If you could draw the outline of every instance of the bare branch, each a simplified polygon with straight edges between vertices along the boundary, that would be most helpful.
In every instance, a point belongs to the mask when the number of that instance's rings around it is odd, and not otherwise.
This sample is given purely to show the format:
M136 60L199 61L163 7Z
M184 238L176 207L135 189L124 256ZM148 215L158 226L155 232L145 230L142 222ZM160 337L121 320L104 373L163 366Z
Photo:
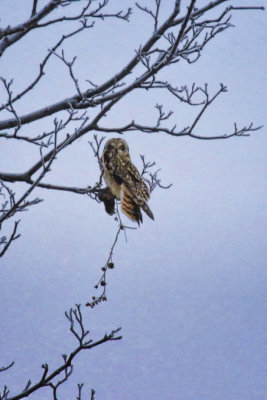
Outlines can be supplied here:
M39 68L39 72L36 78L23 90L12 98L12 103L16 102L16 101L21 99L23 96L34 88L44 75L44 69L50 58L59 47L68 39L78 34L84 30L85 29L90 28L94 25L90 25L82 24L82 26L77 29L76 29L68 34L64 34L50 50L48 50L48 54L47 55L40 64ZM9 104L9 102L5 103L7 104L1 106L0 111L6 108Z
M196 0L191 0L186 16L184 18L181 28L175 41L170 51L168 56L167 56L166 60L167 64L172 58L176 52L184 33L190 18L193 11Z
M156 109L159 111L159 116L154 126L149 126L137 123L133 121L121 127L112 127L110 128L97 125L98 126L94 129L100 132L107 133L111 132L122 133L134 131L140 131L148 133L159 133L159 132L174 136L188 136L195 139L207 140L224 139L228 139L234 136L246 136L250 133L261 129L261 126L254 127L252 123L240 129L235 126L234 132L207 136L200 135L193 133L199 121L207 109L216 99L221 93L225 93L228 89L222 83L219 89L211 98L208 92L208 85L206 84L204 88L198 87L196 90L193 85L193 93L200 92L203 94L204 98L199 104L194 104L202 107L191 125L183 128L181 130L177 130L176 124L171 128L164 127L160 124L163 120L167 120L172 114L172 112L164 113L162 110L162 106L156 105ZM190 105L192 105L191 100L193 94L189 94L188 101L183 100ZM167 85L167 90L173 90ZM177 97L176 93L173 94Z
M9 27L1 31L0 40L0 56L2 56L3 52L11 45L19 40L27 33L43 18L53 11L59 4L60 0L50 0L48 4L44 6L42 10L37 13L27 21L13 28Z
M7 92L8 96L8 100L7 104L2 107L5 109L12 114L13 114L17 122L14 132L13 137L16 137L18 131L21 127L21 122L13 105L13 103L11 87L13 80L12 80L9 82L7 82L4 78L0 77L0 79L2 82Z
M146 6L142 6L138 3L137 2L135 3L137 7L138 8L142 11L146 13L150 16L152 17L154 26L154 32L156 32L158 27L158 19L161 2L161 0L155 0L155 11L151 11L153 10L147 8Z
M45 165L45 161L43 157L41 157L41 164L43 168L43 169L41 173L37 179L33 182L31 186L20 198L16 203L14 203L10 209L6 211L2 209L3 213L0 219L0 226L3 221L12 216L19 210L21 205L22 205L23 209L29 205L35 204L41 201L41 200L36 198L34 202L25 202L25 200L30 194L45 175L49 170L51 165L55 158L56 154L57 142L56 138L56 134L55 133L54 149L52 152L51 156L48 160L47 165Z
M57 53L54 50L53 54L57 57L68 67L70 76L74 83L79 96L82 100L84 100L86 99L83 99L83 95L81 91L78 83L78 79L75 77L73 69L73 66L77 58L75 55L71 61L67 61L66 56L65 58L64 50L62 50L61 53L61 55Z
M82 389L84 385L83 383L81 384L77 384L78 390L78 397L77 395L76 400L82 400L81 393L82 395Z
M154 162L145 161L145 157L144 155L140 155L141 161L142 159L143 166L142 170L141 175L148 185L149 186L150 194L157 187L161 188L162 189L169 189L172 185L173 184L166 185L162 185L161 180L158 175L160 169L156 169L154 172L150 170L157 164Z
M67 109L71 106L74 109L79 107L79 103L82 99L78 95L74 96L24 116L20 117L21 124L29 123L59 111ZM89 100L89 99L97 95L102 93L115 85L131 72L134 67L140 62L138 56L135 56L120 72L101 85L94 89L91 89L82 94ZM179 12L179 2L176 1L172 14L170 16L150 39L145 44L142 48L142 53L146 53L149 50L171 25L175 18ZM88 102L85 107L94 107L98 104L102 104L108 100L114 99L116 97L126 94L134 88L139 86L139 82L131 84L127 91L109 97L105 99L102 99L97 102ZM16 118L0 122L0 129L8 129L17 125ZM146 79L151 75L149 75L142 78L142 80Z
M91 400L95 400L95 395L94 397L95 393L95 392L92 388L91 393Z
M195 0L192 0L186 16L176 19L179 12L179 6L180 2L176 1L172 14L151 37L143 46L132 60L117 74L109 80L93 89L90 89L81 94L83 96L76 95L19 118L21 125L28 123L52 114L59 111L72 107L72 109L93 107L122 96L141 86L158 71L170 63L178 61L177 57L185 58L189 62L194 62L199 58L200 52L204 45L212 38L230 25L225 22L225 27L214 30L206 37L201 45L197 45L194 40L202 29L193 35L190 41L187 41L182 49L177 52L178 46L185 34L190 32L185 28L190 19L193 21L207 11L216 7L227 0L219 0L210 3L206 6L196 10L193 10ZM157 61L152 68L135 80L124 89L108 96L103 96L106 90L110 89L132 72L132 71L141 61L144 56L151 50L153 45L165 34L169 28L179 24L183 24L176 39L173 40L173 44L169 50L165 51L166 57ZM9 129L18 125L16 118L0 122L0 129ZM195 59L191 60L188 55L196 53ZM188 29L193 31L194 23ZM87 102L81 101L86 98ZM210 29L210 27L205 28Z
M106 262L102 268L101 269L103 272L99 280L95 285L95 289L99 289L99 285L102 289L102 291L99 296L92 296L92 301L86 303L86 306L92 308L99 304L100 302L107 301L106 293L107 279L106 281L107 273L109 270L114 268L114 263L112 259L114 249L117 243L120 234L122 230L127 229L137 229L135 228L130 228L125 226L120 223L112 245Z
M14 365L14 361L12 362L8 365L9 366L3 367L0 368L0 372L3 372L7 370L13 366Z
M35 16L37 11L37 6L38 0L33 0L33 4L32 9L31 17Z
M131 8L129 8L125 11L119 11L115 13L100 13L101 10L108 4L108 0L103 0L101 4L101 2L99 2L97 8L87 13L88 12L86 12L92 3L92 0L87 0L88 2L87 4L78 15L70 17L68 17L64 16L53 20L48 21L44 23L39 23L34 27L37 28L46 27L46 26L57 23L65 21L85 20L88 18L98 18L103 20L107 18L117 18L129 22L129 18L132 12Z
M85 350L89 350L110 341L117 341L122 339L122 336L118 335L118 333L122 328L113 329L109 334L105 334L102 338L97 340L87 339L89 331L85 329L83 321L83 316L81 311L81 307L78 303L75 308L71 308L65 315L70 324L70 331L78 341L78 346L73 351L68 354L62 354L63 362L58 368L49 373L49 368L47 364L43 364L42 367L44 371L39 381L35 383L28 381L23 391L18 394L7 399L7 392L6 397L2 397L2 399L9 400L18 400L26 397L44 387L48 386L52 388L54 398L55 398L58 387L69 378L73 371L73 361L81 351ZM54 378L59 378L55 383Z
M0 57L8 47L13 44L19 40L29 32L33 29L45 27L52 24L59 23L64 21L68 21L83 20L86 25L87 18L98 18L103 19L111 17L114 18L118 18L123 20L128 21L131 14L131 8L124 12L122 10L114 14L110 13L105 14L100 12L107 4L109 0L104 0L98 4L97 8L88 13L87 12L92 3L92 0L87 0L87 5L83 7L81 12L77 16L67 17L65 16L47 21L43 23L39 23L43 18L50 14L60 5L67 5L66 0L51 0L48 4L43 7L43 9L38 12L36 12L37 1L33 3L33 6L31 18L23 23L13 27L8 26L7 28L1 30L0 35Z
M4 388L2 394L0 391L0 400L6 400L8 395L10 391L8 389L6 385L4 385Z
M264 11L265 9L265 7L261 6L243 6L241 7L232 6L228 7L230 12L231 9L232 10L259 10Z
M0 253L0 257L3 257L12 242L13 241L17 239L21 236L20 234L16 235L18 225L20 221L20 220L16 221L15 220L14 227L13 231L8 241L4 240L2 240L3 238L3 236L0 240L0 246L3 244L5 244L3 249ZM15 363L13 363L5 369L11 368L10 367ZM1 369L0 367L0 372L3 371L2 367Z

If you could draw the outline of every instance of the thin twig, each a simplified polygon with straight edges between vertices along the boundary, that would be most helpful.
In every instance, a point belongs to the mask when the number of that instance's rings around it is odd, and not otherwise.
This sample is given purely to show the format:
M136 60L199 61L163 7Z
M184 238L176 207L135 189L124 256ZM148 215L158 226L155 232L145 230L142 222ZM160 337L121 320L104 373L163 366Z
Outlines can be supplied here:
M15 220L13 231L9 239L5 245L3 249L0 253L0 257L3 257L12 242L13 241L17 239L22 235L20 234L16 235L18 225L20 221L20 220L16 221ZM2 370L3 369L0 369L0 373ZM10 367L5 368L7 369Z

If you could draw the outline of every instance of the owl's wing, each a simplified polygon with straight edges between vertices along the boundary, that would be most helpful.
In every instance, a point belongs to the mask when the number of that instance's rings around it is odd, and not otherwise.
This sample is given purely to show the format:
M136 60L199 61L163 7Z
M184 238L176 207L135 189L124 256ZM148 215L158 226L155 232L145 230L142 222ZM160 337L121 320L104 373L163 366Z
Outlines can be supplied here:
M121 165L116 169L116 173L115 178L121 186L122 190L122 202L121 206L123 211L130 219L135 220L139 225L142 220L142 215L140 210L140 206L150 218L154 219L153 213L148 206L146 202L150 196L148 188L146 184L140 175L136 167L130 162L129 162L121 166Z
M146 184L140 175L140 174L136 167L130 162L123 165L119 165L115 172L116 176L115 180L117 180L119 184L125 184L123 185L130 196L131 194L138 204L139 201L147 201L150 196L148 188Z

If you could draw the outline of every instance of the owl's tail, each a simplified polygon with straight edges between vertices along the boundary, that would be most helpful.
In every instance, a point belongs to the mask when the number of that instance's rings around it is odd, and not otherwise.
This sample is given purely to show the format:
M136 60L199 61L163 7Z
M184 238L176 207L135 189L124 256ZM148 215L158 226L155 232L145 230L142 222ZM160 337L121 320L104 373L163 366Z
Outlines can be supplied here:
M144 202L142 206L141 206L145 213L153 220L154 220L154 216L151 210L147 204L147 203Z
M154 217L152 212L148 206L145 202L142 202L142 204L137 204L131 196L125 191L124 190L121 206L121 208L125 215L132 220L138 223L139 226L143 221L142 214L140 208L141 207L146 214L152 219L154 220Z

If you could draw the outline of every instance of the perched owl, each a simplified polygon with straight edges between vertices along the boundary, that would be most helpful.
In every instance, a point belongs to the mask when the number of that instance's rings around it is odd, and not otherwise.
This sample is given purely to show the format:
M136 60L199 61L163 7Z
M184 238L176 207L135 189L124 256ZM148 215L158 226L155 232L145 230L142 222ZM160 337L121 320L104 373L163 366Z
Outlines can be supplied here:
M151 219L155 219L151 211L146 202L150 196L148 188L138 171L131 161L129 150L127 143L124 139L118 138L114 138L107 141L105 145L101 159L101 166L103 170L103 175L106 183L112 194L116 199L121 200L121 209L131 220L136 221L139 225L142 220L141 207ZM112 213L108 211L109 208L112 203L112 198L109 203L105 204L107 212Z

